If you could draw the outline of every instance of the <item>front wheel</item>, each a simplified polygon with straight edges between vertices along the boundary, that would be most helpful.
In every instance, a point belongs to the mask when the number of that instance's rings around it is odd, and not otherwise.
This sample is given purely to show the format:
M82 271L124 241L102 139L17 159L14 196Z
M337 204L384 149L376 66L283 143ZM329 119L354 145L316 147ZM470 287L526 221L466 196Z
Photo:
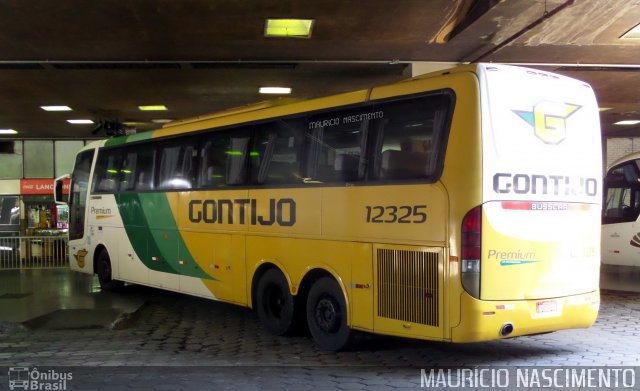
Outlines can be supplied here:
M309 329L316 343L323 349L335 351L341 350L347 347L351 344L353 337L353 333L347 324L347 309L345 299L341 289L337 282L333 278L327 277L322 277L313 284L308 296L306 310Z
M98 256L96 264L96 272L98 276L99 283L102 290L112 291L116 291L124 286L123 282L112 279L112 270L109 256L106 250L102 250Z
M288 334L294 330L294 299L290 292L288 283L284 275L277 269L270 269L263 274L258 283L256 294L256 306L258 317L265 328L274 335L283 335Z

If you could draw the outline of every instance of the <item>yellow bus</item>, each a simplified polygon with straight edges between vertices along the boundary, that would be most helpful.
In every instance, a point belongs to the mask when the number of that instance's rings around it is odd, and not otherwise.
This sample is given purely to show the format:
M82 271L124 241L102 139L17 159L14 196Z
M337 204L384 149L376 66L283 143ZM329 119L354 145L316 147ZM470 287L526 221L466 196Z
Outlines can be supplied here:
M281 336L298 327L307 327L320 348L342 350L357 331L424 339L457 342L481 341L590 326L596 319L599 306L599 249L601 198L601 151L598 110L593 91L587 83L543 71L503 65L475 64L359 91L289 104L261 104L172 123L158 130L91 143L78 153L71 181L69 247L71 269L86 273L96 273L103 289L116 288L126 281L255 308L263 327Z

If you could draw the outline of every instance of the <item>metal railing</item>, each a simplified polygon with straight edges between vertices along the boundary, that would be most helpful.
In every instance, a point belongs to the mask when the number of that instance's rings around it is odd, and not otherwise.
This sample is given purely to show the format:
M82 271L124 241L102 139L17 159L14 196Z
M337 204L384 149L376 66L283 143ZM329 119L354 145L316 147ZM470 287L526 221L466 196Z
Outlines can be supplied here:
M0 270L15 269L30 269L51 268L68 267L67 244L67 237L38 236L38 237L0 237Z

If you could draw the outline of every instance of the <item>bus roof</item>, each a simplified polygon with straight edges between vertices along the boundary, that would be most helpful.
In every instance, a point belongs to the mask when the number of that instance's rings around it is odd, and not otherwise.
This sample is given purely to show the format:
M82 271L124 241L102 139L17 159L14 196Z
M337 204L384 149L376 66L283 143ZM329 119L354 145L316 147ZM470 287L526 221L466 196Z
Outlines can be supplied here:
M640 152L635 152L628 154L617 159L607 166L607 171L613 167L625 162L633 160L640 159Z
M194 132L206 129L221 127L242 123L249 123L276 117L290 116L300 113L367 102L375 89L387 86L400 85L426 79L435 78L448 74L469 72L479 74L489 67L499 68L507 65L475 63L437 71L421 75L391 84L376 86L366 89L307 100L298 100L290 98L281 98L269 101L265 101L229 109L210 114L171 122L158 129L126 136L115 137L107 140L103 145L108 146L115 146L154 138L165 137Z

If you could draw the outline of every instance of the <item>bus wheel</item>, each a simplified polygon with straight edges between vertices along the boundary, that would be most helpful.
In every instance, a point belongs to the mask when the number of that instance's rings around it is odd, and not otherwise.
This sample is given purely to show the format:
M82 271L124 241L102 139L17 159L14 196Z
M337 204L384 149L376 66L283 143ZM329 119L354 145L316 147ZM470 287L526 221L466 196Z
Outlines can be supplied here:
M98 277L99 283L102 290L113 291L120 289L124 286L123 282L112 279L112 270L109 256L106 250L102 250L98 256L96 264L96 270Z
M309 329L316 343L323 349L335 351L341 350L349 346L352 340L353 333L347 324L347 308L343 293L338 284L333 278L327 277L323 277L316 281L311 288L308 297L306 310Z
M274 268L267 271L263 274L258 283L256 295L256 307L259 319L266 329L274 335L283 335L289 333L294 328L294 299L290 292L288 283L284 276L279 270Z

